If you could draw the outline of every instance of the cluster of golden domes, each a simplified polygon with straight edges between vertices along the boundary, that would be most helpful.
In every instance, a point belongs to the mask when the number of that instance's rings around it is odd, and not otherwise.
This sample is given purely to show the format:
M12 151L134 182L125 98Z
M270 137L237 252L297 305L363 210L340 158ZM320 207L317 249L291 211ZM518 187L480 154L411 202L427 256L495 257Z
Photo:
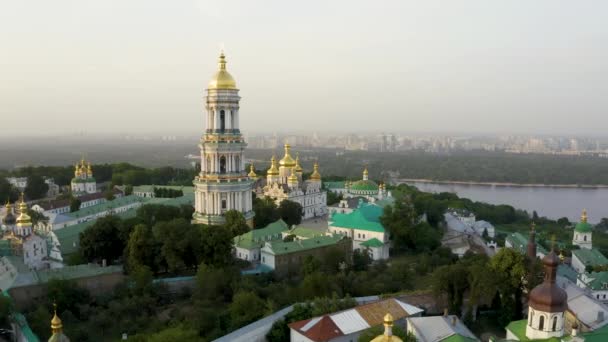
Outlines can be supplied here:
M283 168L290 169L291 173L287 180L290 184L298 181L297 174L303 174L303 169L300 163L299 154L297 155L295 159L291 156L291 146L287 142L284 146L285 153L282 159L277 163L276 157L273 155L271 159L271 163L270 167L267 171L267 176L278 176L280 172L279 168ZM314 162L313 171L309 179L316 181L321 181L321 175L319 172L319 166L318 162Z
M75 177L79 177L83 175L87 175L88 177L92 177L93 173L92 172L92 167L90 162L86 163L83 157L80 162L76 164L75 165Z

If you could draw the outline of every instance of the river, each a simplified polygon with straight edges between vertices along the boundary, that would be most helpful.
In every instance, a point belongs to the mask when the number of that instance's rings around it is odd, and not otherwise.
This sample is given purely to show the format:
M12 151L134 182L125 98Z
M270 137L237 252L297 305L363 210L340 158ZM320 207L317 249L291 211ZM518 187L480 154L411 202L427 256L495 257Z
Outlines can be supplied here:
M566 216L570 221L578 222L580 218L582 209L587 209L590 223L597 223L602 217L608 217L608 188L575 188L541 187L477 185L406 181L407 184L413 185L426 192L452 192L461 197L468 198L472 200L494 204L508 204L516 208L526 210L530 213L535 209L539 216L545 216L552 219L556 219Z

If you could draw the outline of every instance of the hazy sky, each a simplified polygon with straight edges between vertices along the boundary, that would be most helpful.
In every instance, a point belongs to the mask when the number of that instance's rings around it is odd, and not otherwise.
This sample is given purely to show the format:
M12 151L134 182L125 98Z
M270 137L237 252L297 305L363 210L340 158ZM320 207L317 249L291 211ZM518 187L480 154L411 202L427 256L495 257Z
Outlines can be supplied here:
M241 129L247 131L340 130L423 131L585 133L604 133L608 123L608 1L511 0L447 1L318 1L94 0L0 0L0 130L17 134L72 132L195 132L204 128L202 93L214 71L220 46L225 46L230 69L241 91Z

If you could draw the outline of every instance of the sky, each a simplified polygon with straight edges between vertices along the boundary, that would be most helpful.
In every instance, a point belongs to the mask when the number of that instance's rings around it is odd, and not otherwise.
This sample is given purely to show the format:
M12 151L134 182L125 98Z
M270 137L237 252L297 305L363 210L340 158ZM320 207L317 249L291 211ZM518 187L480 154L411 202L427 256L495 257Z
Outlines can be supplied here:
M5 135L36 135L74 133L195 133L204 130L203 91L217 67L217 57L222 46L227 54L228 67L241 90L241 130L250 132L333 131L541 133L546 134L603 134L608 123L608 27L608 1L523 0L325 1L89 0L0 0L0 128Z

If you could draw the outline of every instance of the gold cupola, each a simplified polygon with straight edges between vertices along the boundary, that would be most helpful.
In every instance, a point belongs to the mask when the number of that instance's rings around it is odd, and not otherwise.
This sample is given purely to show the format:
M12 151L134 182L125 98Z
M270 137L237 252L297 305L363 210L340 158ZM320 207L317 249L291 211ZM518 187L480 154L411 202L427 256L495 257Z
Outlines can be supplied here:
M208 89L236 89L236 82L230 73L227 71L226 66L227 63L223 50L220 54L218 64L218 70L211 79L208 85Z
M271 166L268 170L267 173L267 175L271 176L275 176L279 175L279 171L277 167L276 157L273 155L271 159Z
M295 166L294 166L296 174L297 173L303 173L303 169L300 164L299 159L299 153L297 153L295 161Z
M402 342L402 339L395 335L393 335L393 331L394 320L393 316L388 312L384 317L383 321L384 329L384 333L371 340L371 342Z
M255 168L253 162L252 162L250 166L250 172L248 173L248 177L253 178L257 178L257 174L255 172Z
M31 218L27 213L27 205L24 200L24 195L22 192L19 204L19 215L16 220L16 223L18 227L29 226L32 224Z
M75 163L75 168L74 175L75 177L79 177L81 174L80 167L78 163L76 165Z
M288 178L288 184L297 184L298 182L298 178L295 173L295 167L291 168L291 174Z
M586 209L583 209L581 216L581 217L580 221L584 223L587 223L588 218Z
M315 162L313 168L313 172L310 177L311 180L320 181L321 179L321 175L319 172L319 166L318 162Z
M50 342L69 342L70 340L63 332L63 327L61 319L58 317L57 312L57 305L53 303L54 309L54 314L51 323L52 336L47 340Z
M290 152L291 148L290 144L286 143L284 146L285 152L285 154L283 158L279 161L280 166L285 167L292 168L296 166L296 161L291 157Z
M90 162L88 162L87 167L87 171L86 169L87 175L87 176L92 177L93 173L92 171L92 167Z

